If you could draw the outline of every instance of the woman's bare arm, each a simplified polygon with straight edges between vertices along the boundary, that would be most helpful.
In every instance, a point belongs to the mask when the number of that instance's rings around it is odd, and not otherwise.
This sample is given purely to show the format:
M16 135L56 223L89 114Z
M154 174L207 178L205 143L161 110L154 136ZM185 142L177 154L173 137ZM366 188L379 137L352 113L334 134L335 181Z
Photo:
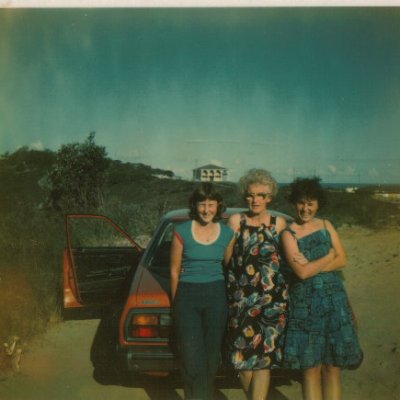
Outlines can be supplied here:
M276 229L278 234L284 230L287 226L287 222L286 222L285 218L278 216L276 220Z
M329 221L325 220L326 227L330 234L332 241L332 245L335 252L335 256L331 262L326 266L321 271L327 272L342 268L346 266L347 261L347 257L345 251L338 234L336 230L333 226Z
M229 218L227 222L227 226L231 228L235 233L235 235L238 230L240 225L240 214L234 214L229 217ZM233 248L236 241L236 236L234 236L225 251L224 258L224 265L226 266L229 262L232 256L233 252Z
M234 236L231 241L228 245L225 251L224 256L224 265L227 266L232 256L233 252L233 250L236 239Z
M172 240L171 246L170 261L170 266L171 288L171 300L173 301L175 297L179 281L179 277L181 270L182 258L183 250L183 246L181 242L175 234Z
M229 217L227 224L234 232L237 232L240 226L240 214L234 214Z
M282 234L282 241L286 258L290 266L297 276L301 279L306 279L312 277L320 272L331 263L334 258L334 251L335 250L331 249L328 254L316 260L312 261L308 261L300 251L298 247L297 241L292 234L288 231L284 231Z

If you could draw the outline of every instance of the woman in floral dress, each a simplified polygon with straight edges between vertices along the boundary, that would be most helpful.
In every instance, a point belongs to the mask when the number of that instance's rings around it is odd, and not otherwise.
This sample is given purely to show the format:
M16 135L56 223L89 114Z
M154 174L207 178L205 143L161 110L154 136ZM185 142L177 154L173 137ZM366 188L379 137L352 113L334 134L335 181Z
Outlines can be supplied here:
M268 205L277 193L277 183L267 170L253 169L239 180L240 189L249 208L246 213L232 215L227 223L236 233L236 241L231 261L227 273L227 285L229 309L228 332L228 354L234 369L238 371L242 386L248 398L254 400L265 400L268 393L271 369L279 367L282 359L282 344L287 312L288 296L287 286L280 270L279 233L287 227L284 217L270 215Z

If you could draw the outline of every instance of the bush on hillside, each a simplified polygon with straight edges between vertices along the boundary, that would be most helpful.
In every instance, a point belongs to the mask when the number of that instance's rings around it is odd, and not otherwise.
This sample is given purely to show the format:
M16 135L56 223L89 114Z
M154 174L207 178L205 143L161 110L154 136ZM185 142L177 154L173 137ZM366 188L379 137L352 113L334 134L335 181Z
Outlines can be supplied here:
M94 140L95 134L93 131L88 137L84 143L74 143L62 146L60 150L57 152L55 164L47 177L47 204L53 209L61 211L67 211L80 209L97 208L103 205L103 190L106 179L106 172L109 164L105 147L96 145Z

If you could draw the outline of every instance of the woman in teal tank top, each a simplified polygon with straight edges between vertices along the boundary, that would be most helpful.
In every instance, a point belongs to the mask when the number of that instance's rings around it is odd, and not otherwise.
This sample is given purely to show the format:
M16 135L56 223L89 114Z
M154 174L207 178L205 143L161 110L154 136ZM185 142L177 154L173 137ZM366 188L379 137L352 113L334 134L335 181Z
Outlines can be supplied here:
M223 269L223 262L228 260L232 251L234 232L227 226L219 222L224 209L222 198L211 183L203 183L195 190L190 199L190 215L191 219L180 224L175 227L171 250L171 287L174 323L184 386L185 399L213 400L214 380L221 359L220 354L223 337L225 332L228 313L226 291Z
M282 234L282 240L287 261L292 271L289 280L289 313L284 351L285 366L292 369L301 369L303 374L303 399L308 400L341 400L340 370L344 368L356 368L361 362L363 358L352 316L352 312L339 271L346 263L346 255L338 234L330 222L316 217L319 208L325 201L325 195L318 178L299 178L292 183L289 199L296 207L296 220Z

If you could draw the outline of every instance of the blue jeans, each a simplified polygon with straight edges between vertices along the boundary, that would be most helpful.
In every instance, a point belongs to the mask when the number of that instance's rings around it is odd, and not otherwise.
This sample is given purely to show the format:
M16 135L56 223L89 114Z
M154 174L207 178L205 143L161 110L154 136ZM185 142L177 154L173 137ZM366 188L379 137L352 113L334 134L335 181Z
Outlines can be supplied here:
M221 346L226 327L228 311L226 294L225 281L221 280L208 283L194 283L180 282L178 288L174 303L174 323L184 385L185 399L209 400L213 398L215 376L221 360Z

